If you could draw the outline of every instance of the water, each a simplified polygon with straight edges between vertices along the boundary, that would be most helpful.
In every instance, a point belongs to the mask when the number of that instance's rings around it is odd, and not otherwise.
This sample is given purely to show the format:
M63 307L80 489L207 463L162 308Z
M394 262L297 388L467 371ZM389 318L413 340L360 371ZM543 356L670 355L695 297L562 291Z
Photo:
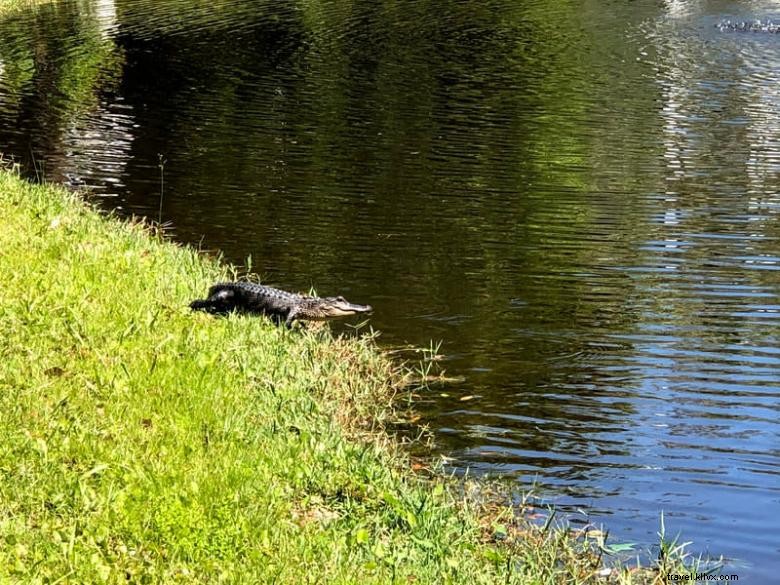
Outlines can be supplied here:
M780 423L780 35L722 33L713 26L722 19L780 19L780 4L587 1L575 7L552 1L349 3L138 1L63 2L0 20L0 150L46 178L88 183L107 208L168 221L172 236L252 267L268 284L337 295L376 307L372 321L385 347L441 345L441 366L454 381L432 387L419 401L421 415L456 470L507 475L526 485L535 478L546 499L571 514L574 521L604 522L617 542L656 543L662 510L668 532L695 541L693 551L726 555L743 580L772 583L780 572Z

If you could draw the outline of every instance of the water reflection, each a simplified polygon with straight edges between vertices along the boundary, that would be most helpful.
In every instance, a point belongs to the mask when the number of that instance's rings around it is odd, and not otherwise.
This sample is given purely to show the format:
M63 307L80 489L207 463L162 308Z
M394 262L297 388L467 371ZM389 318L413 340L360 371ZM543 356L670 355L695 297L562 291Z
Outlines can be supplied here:
M96 174L97 188L116 181L126 155L121 153L130 139L131 122L127 113L116 114L122 107L114 100L123 60L122 54L108 34L113 26L113 2L103 1L95 4L75 5L45 5L32 12L13 13L2 22L2 41L0 45L0 61L7 64L0 79L0 127L4 128L0 147L38 175L52 181L62 181L69 176ZM102 162L110 159L115 162L107 166Z
M588 507L597 519L615 513L607 524L620 538L653 542L662 508L671 529L715 552L754 561L757 580L779 570L770 518L780 512L777 477L780 397L778 212L779 106L778 35L722 35L713 25L722 18L750 18L720 2L584 4L573 9L554 2L318 3L166 2L65 3L0 23L0 144L4 151L43 162L51 177L77 174L126 212L158 216L161 154L166 160L162 213L178 239L224 252L228 259L242 264L248 257L266 282L289 288L341 294L375 306L374 323L387 347L441 340L445 369L464 381L426 392L419 406L439 445L459 469L505 473L526 480L536 477L547 495L564 508Z

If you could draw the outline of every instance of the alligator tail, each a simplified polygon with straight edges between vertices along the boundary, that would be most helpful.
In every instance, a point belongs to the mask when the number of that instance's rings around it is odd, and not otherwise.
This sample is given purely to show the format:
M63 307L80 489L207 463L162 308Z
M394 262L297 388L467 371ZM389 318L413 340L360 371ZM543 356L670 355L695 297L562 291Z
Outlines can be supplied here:
M215 307L213 302L208 300L196 300L191 302L189 306L192 310L204 310L208 312L213 311Z

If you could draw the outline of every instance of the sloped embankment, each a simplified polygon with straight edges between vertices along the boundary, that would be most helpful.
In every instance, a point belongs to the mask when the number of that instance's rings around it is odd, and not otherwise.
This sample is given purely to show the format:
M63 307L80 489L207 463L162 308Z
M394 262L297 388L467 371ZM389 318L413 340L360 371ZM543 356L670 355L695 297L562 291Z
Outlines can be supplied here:
M106 218L58 187L29 185L10 172L0 172L0 269L4 289L0 305L0 582L140 582L408 583L585 582L597 568L565 532L514 534L478 518L444 482L414 477L391 442L375 432L388 412L397 372L368 339L336 340L327 332L290 332L263 319L235 318L217 319L189 312L186 305L228 270L187 248L159 240L141 226Z

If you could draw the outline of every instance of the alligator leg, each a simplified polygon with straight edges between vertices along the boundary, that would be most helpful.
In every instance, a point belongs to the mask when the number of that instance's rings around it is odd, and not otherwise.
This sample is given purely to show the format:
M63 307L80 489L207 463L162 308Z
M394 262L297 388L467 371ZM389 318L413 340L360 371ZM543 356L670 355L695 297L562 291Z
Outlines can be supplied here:
M289 330L290 329L291 329L296 318L298 312L298 308L292 308L288 313L286 318L285 320L285 324Z

